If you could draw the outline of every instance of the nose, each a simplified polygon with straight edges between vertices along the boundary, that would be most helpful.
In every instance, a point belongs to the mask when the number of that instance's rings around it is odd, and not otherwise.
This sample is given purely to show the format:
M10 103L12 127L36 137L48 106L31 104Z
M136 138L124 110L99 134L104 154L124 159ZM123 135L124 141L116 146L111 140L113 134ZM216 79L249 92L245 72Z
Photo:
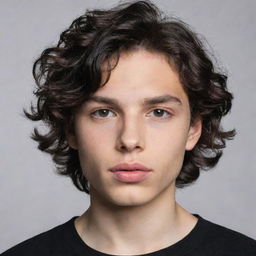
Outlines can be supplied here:
M144 137L145 133L144 128L142 122L135 118L125 118L127 119L123 120L118 133L117 141L116 146L118 151L123 152L142 151L144 148Z

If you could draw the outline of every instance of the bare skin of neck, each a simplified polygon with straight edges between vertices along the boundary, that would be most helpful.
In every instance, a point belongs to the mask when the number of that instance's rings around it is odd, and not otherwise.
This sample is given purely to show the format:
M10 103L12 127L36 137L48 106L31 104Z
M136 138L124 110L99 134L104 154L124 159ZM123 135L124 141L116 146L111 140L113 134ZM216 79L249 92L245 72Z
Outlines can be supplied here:
M105 253L115 255L135 255L144 254L160 250L176 243L189 234L196 224L198 219L181 207L175 200L175 189L172 188L165 191L161 195L144 205L133 207L122 207L114 206L98 199L91 194L91 205L85 213L75 220L75 226L78 233L82 239L87 245L96 250Z

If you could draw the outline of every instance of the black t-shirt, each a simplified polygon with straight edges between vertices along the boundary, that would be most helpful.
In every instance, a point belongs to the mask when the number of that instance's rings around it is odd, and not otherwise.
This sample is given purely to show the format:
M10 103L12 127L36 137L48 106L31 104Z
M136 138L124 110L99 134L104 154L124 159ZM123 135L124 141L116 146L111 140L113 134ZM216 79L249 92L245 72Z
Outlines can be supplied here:
M256 256L256 241L242 234L206 220L197 214L194 214L199 220L191 232L185 237L176 243L166 248L147 254L143 254L143 256L182 256L180 255L189 256ZM2 256L51 256L109 256L110 254L101 253L85 244L77 232L74 223L75 217L69 220L69 221L50 230L27 240L17 245L3 253Z

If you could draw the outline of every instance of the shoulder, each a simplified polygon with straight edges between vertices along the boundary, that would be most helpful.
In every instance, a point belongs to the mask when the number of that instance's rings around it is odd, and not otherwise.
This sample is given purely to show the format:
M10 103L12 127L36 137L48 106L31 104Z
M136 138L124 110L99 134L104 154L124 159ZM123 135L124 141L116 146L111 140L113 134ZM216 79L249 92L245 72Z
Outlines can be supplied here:
M45 255L43 256L50 255L62 255L61 253L65 248L65 235L73 222L75 217L66 222L49 230L39 234L18 244L11 248L1 254L1 256L17 256L15 255L24 256L36 255L38 256ZM60 254L57 254L59 250Z
M204 219L202 220L207 231L202 245L208 252L213 250L218 253L213 255L228 255L237 256L235 255L256 256L256 240L245 235L241 233L220 225Z

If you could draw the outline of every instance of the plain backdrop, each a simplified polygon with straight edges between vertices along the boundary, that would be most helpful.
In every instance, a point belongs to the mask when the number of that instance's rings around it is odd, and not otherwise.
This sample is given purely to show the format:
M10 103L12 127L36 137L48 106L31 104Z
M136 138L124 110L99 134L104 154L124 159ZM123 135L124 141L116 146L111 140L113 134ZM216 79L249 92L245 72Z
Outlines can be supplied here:
M32 129L36 124L25 119L22 115L22 107L28 107L33 98L32 94L34 83L31 72L33 62L43 49L56 43L61 32L69 26L71 22L88 8L110 8L119 1L87 0L1 0L0 5L0 107L0 218L0 252L32 236L49 229L83 213L88 206L88 196L75 189L68 177L61 177L54 173L54 165L49 156L39 151L36 143L29 138ZM192 213L197 213L209 220L240 232L256 239L256 188L255 184L256 178L255 152L256 138L256 111L255 107L256 97L255 81L256 73L256 53L255 49L256 29L256 1L250 0L237 1L229 0L156 0L152 1L168 14L179 17L192 26L192 28L206 38L221 67L229 73L228 87L235 97L230 115L224 119L223 126L227 129L237 128L237 135L235 140L228 142L223 157L216 168L210 171L202 173L198 181L190 187L177 191L177 200L181 205Z

